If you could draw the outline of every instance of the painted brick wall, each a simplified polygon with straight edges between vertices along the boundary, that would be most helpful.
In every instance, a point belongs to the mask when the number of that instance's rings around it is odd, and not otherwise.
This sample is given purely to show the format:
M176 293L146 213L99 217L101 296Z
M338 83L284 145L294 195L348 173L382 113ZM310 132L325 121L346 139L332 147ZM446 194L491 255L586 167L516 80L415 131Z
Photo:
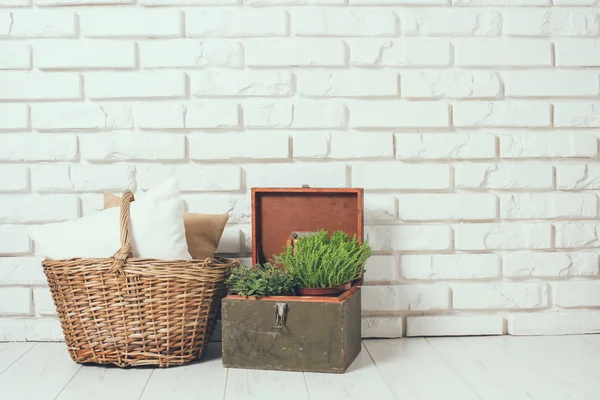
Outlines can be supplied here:
M137 0L0 0L0 340L50 340L62 337L35 250L24 230L25 225L72 219L101 209L103 190L148 189L170 176L178 176L190 211L229 212L232 216L219 250L248 260L250 237L249 189L254 186L365 187L367 236L377 255L370 260L363 300L365 336L574 333L600 331L600 280L598 276L600 163L597 155L600 120L600 0Z

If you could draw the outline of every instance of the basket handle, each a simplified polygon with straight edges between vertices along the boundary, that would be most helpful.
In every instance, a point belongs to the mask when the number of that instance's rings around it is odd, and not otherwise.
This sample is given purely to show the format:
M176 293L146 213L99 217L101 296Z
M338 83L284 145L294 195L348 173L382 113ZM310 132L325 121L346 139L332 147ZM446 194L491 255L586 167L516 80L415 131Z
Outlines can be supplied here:
M128 258L132 256L131 244L130 243L131 239L129 221L130 223L130 203L135 200L134 196L131 190L128 189L124 191L121 201L120 210L120 235L121 247L113 256L113 262L110 268L107 272L110 273L117 273L119 276L124 274L122 267Z

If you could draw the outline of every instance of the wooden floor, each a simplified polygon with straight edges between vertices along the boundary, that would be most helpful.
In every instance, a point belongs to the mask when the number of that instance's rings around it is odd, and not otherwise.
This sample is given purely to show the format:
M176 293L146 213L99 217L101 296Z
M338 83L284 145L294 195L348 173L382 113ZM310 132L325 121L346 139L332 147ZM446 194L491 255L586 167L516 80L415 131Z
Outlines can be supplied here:
M194 399L327 400L350 399L385 400L391 399L412 400L426 399L463 400L477 399L520 400L549 400L560 399L593 400L600 399L600 335L548 337L511 337L409 338L390 340L365 340L362 352L347 372L343 375L228 369L221 368L220 344L210 344L205 361L188 366L165 369L140 368L124 370L112 367L81 366L71 361L63 343L0 343L0 400L43 400L48 399L101 400L181 400Z

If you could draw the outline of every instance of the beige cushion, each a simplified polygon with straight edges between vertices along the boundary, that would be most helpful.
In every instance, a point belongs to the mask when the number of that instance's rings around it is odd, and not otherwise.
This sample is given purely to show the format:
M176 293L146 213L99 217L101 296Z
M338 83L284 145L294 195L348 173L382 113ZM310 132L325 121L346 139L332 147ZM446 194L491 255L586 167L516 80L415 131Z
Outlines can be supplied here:
M186 238L188 246L188 250L193 259L204 260L202 259L213 257L229 217L229 214L208 214L184 213L183 217L184 221ZM106 209L120 206L121 201L121 197L108 193L104 193L104 208Z

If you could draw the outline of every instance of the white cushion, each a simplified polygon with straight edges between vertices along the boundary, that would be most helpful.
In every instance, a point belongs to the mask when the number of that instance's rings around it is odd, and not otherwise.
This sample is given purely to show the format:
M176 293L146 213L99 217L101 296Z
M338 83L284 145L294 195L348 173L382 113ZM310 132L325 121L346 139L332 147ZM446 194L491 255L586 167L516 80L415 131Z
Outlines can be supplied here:
M130 223L131 242L133 257L172 260L192 260L188 250L183 219L183 204L176 179L170 179L131 202ZM109 209L72 221L29 227L29 235L36 244L36 253L51 259L63 259L79 257L86 258L109 258L120 248L120 207Z

